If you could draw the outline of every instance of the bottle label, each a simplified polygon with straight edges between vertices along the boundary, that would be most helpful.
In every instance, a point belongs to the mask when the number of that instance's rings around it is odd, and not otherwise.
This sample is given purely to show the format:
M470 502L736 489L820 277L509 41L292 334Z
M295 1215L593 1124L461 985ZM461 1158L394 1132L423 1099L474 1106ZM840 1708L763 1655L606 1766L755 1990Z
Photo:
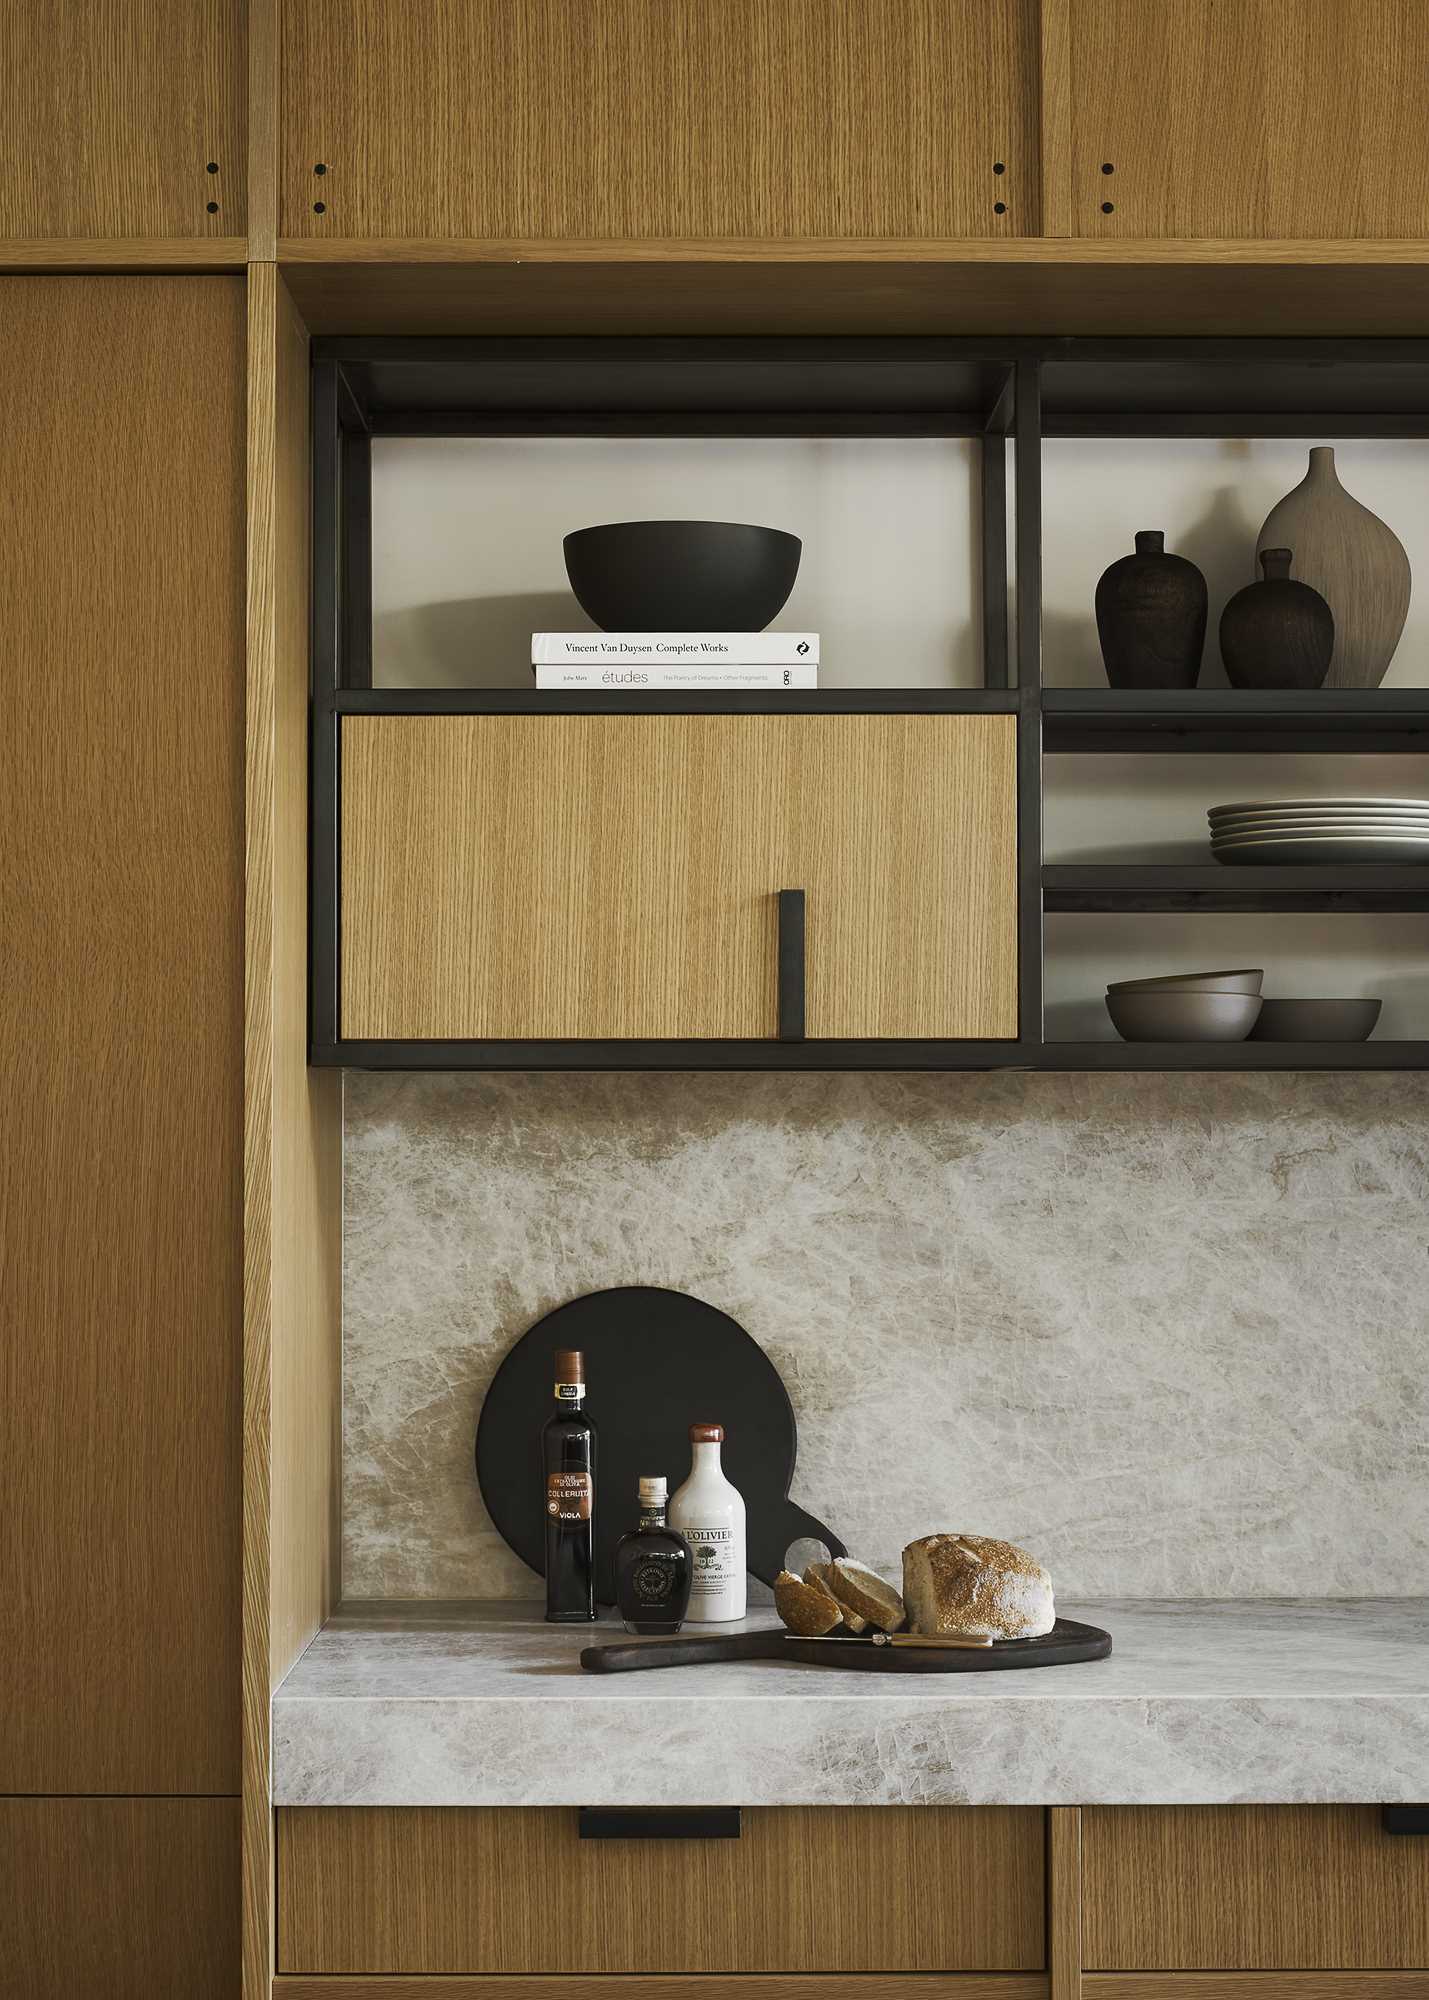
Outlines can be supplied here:
M584 1392L584 1384L556 1382L554 1386L555 1399L559 1401L578 1404L583 1400Z
M720 1596L737 1581L735 1539L731 1530L725 1527L693 1528L679 1530L690 1549L692 1560L692 1599Z
M590 1522L593 1511L593 1476L587 1471L553 1472L547 1476L547 1516L561 1520Z
M648 1557L637 1563L630 1576L631 1587L640 1604L647 1607L663 1605L670 1600L676 1580L678 1567L668 1554L660 1557Z

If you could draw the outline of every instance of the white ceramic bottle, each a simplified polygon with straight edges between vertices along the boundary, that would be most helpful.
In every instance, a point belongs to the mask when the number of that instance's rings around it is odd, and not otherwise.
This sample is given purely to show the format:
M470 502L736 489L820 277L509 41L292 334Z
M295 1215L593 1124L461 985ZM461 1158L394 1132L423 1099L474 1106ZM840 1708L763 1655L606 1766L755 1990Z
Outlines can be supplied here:
M668 1522L689 1544L694 1569L687 1617L690 1622L724 1622L744 1617L746 1609L746 1548L744 1500L721 1470L721 1446L725 1436L721 1425L699 1424L691 1425L692 1464L690 1474L669 1502Z

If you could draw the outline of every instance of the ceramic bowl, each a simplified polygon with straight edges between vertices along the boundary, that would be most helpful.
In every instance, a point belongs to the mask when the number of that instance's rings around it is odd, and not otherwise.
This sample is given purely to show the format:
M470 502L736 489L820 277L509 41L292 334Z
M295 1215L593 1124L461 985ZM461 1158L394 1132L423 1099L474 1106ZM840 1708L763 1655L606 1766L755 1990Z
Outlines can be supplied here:
M1209 991L1234 992L1254 995L1260 993L1264 976L1263 967L1170 975L1110 983L1107 988L1108 994L1144 992Z
M1128 1041L1175 1042L1225 1042L1246 1040L1263 1006L1260 995L1229 991L1151 991L1108 993L1106 1003L1111 1020L1121 1038Z
M1251 1032L1251 1040L1287 1042L1362 1042L1369 1038L1377 1024L1383 1004L1380 999L1272 999L1263 1000L1262 1010Z
M639 632L763 631L784 606L797 576L802 549L800 538L775 528L725 522L657 520L606 524L575 531L564 538L565 563L571 587L583 610L601 630Z

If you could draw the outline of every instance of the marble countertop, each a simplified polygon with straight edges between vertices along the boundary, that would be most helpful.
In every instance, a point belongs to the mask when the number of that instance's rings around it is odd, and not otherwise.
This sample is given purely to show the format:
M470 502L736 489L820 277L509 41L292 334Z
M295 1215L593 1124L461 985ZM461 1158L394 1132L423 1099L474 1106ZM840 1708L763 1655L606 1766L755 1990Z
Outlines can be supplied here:
M1429 1601L1317 1601L1135 1602L1058 1606L1065 1614L1111 1630L1115 1653L1105 1661L1033 1671L921 1676L846 1673L774 1661L733 1663L610 1676L584 1674L577 1663L582 1645L624 1636L616 1624L548 1628L535 1605L354 1602L342 1608L299 1660L273 1697L273 1792L277 1804L1026 1804L1296 1802L1414 1803L1429 1798ZM768 1610L745 1624L772 1623Z

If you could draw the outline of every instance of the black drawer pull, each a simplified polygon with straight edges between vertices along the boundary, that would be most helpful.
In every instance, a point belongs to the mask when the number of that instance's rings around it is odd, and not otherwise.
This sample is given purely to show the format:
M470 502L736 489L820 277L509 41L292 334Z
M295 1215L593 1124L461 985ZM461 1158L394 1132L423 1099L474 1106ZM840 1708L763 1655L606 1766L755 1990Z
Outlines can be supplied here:
M712 1839L739 1838L741 1833L741 1806L660 1808L646 1807L620 1808L582 1807L578 1809L578 1829L580 1839Z
M782 1041L802 1041L805 1037L805 890L786 889L778 891L778 1038Z
M1429 1835L1429 1804L1382 1806L1382 1825L1385 1833L1393 1835Z

